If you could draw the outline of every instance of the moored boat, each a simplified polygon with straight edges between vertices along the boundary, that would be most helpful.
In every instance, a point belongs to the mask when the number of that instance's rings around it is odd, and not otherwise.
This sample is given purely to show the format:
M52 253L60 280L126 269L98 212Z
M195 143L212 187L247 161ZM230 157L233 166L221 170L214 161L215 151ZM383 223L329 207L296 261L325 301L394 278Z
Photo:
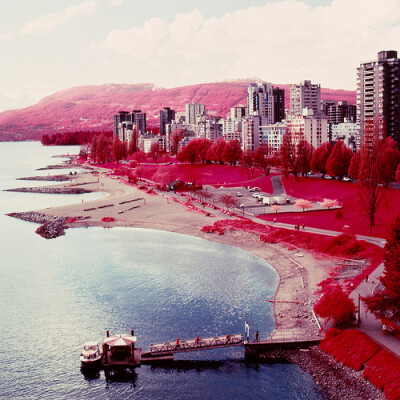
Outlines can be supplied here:
M80 359L82 367L92 367L99 366L103 355L97 342L91 341L84 343L84 348L82 353L80 357Z

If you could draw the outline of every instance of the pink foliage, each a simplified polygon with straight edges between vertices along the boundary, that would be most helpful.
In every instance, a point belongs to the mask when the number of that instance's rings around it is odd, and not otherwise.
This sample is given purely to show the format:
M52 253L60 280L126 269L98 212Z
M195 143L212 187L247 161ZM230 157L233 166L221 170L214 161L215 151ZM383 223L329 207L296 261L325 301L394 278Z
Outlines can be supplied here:
M347 322L351 320L356 310L355 304L343 290L341 286L337 284L324 284L321 290L322 294L319 300L315 303L314 308L315 313L325 319L329 319L332 318L335 323L339 324Z
M204 226L201 230L202 232L209 233L218 233L219 235L223 235L224 233L224 228L215 226L216 225L211 225L213 226Z
M288 179L282 178L287 193L292 193L294 197L307 199L313 201L320 201L325 198L337 198L343 208L343 219L336 219L336 210L313 211L312 213L280 213L278 221L295 225L304 225L311 227L319 228L364 235L371 236L369 222L362 210L359 204L358 188L356 184L344 182L314 178L313 179L300 177L298 183L292 177ZM377 213L376 224L373 229L372 236L377 237L386 238L388 234L388 228L392 222L400 212L400 190L394 190L382 188L385 193L385 200ZM265 220L273 220L276 216L270 213L260 217Z
M379 352L380 348L377 344L363 333L357 330L350 330L342 331L332 328L326 332L326 337L320 342L320 346L323 351L333 356L337 360L357 371L361 370L364 364L372 357Z
M311 209L313 206L312 202L308 200L304 199L298 199L297 201L296 199L295 207L303 209L304 212L305 210L306 209Z
M327 199L325 198L321 204L321 206L329 209L330 208L339 206L339 203L337 199L333 200L331 199Z
M400 370L400 360L393 355L383 349L377 353L367 364L362 375L378 388L382 390L383 389L387 398L391 400L396 400L400 399L400 388L399 384Z
M274 205L270 208L277 213L277 212L281 210L282 207L279 205Z

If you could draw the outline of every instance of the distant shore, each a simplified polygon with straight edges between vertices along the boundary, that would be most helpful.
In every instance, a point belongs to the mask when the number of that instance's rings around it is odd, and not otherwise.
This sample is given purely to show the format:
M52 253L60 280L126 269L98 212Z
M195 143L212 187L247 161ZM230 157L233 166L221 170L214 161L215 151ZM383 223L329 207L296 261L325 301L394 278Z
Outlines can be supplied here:
M279 273L279 285L274 298L274 306L276 329L288 330L293 329L306 330L313 334L318 333L319 329L312 313L314 295L317 285L335 264L329 258L319 259L306 252L288 248L279 244L266 244L261 242L257 234L227 230L224 235L205 233L200 230L204 225L212 225L215 221L232 218L213 208L199 209L186 202L186 198L176 199L165 193L155 194L131 184L118 177L108 174L108 170L93 167L91 170L71 176L71 182L63 183L66 190L74 190L84 185L86 190L92 192L107 192L109 196L96 200L63 206L44 209L29 213L18 213L11 216L39 223L51 228L49 232L56 237L58 229L62 231L66 228L99 227L127 227L157 229L189 235L241 248L267 261ZM327 385L331 371L324 367L324 362L308 362L311 358L304 353L302 357L284 356L289 360L297 363L312 375L318 374L326 376L324 382L314 378L319 385L324 388L329 398L335 398ZM375 388L363 379L358 379L359 393L364 393L365 387ZM351 395L349 388L346 394L353 396L358 389L353 387ZM45 187L56 190L61 185L54 185ZM375 396L380 395L376 388ZM353 375L350 369L347 373Z

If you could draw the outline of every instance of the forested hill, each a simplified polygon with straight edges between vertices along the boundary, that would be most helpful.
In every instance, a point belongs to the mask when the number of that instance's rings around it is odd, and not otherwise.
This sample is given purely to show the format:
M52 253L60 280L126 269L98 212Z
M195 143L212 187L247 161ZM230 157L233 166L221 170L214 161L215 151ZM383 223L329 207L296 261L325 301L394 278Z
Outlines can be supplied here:
M165 107L170 107L178 112L184 112L186 102L204 103L207 110L221 116L226 116L232 106L239 104L247 104L247 89L252 80L241 80L239 81L199 84L169 89L159 88L150 83L138 84L107 84L95 86L84 86L67 89L53 94L40 100L37 104L23 109L7 111L0 113L0 141L29 140L40 140L43 134L51 134L59 132L86 131L112 131L112 116L121 110L128 111L139 109L146 112L149 126L158 125L159 111ZM355 104L356 96L355 91L327 89L322 88L321 98L325 100L344 100L351 104ZM280 85L273 85L285 89L286 106L289 105L289 84Z

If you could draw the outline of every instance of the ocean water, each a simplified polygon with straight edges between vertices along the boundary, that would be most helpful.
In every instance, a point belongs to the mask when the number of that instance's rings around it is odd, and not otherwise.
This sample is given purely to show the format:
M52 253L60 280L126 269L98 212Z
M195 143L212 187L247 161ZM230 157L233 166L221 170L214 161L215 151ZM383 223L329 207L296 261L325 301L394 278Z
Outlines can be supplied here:
M60 195L2 192L7 188L38 185L42 182L15 181L19 177L51 173L60 175L61 170L35 171L40 167L61 162L60 158L51 158L57 154L77 153L78 147L43 147L38 143L0 143L0 255L0 338L0 399L7 399L321 399L320 394L311 377L295 365L249 363L244 360L242 348L185 353L168 365L158 366L143 365L128 373L109 376L102 371L89 376L81 373L79 358L83 342L87 340L103 340L106 329L113 333L128 333L134 328L139 347L146 351L151 343L210 336L243 333L245 320L249 322L252 334L257 330L265 335L274 329L273 311L269 303L262 300L273 296L278 284L278 274L268 263L243 250L184 235L144 229L96 228L66 230L67 235L47 241L34 233L37 225L5 216L7 212L32 210L75 202L88 201L103 194Z

